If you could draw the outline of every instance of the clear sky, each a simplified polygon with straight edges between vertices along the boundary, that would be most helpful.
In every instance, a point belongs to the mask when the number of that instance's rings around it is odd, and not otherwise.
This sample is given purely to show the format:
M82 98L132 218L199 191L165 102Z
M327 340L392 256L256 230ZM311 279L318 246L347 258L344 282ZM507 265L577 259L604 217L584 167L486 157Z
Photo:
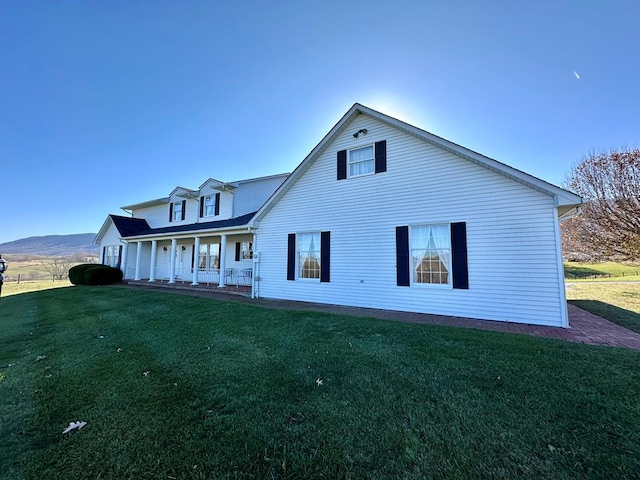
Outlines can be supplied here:
M109 213L123 214L121 206L166 196L178 185L195 189L209 177L229 181L291 171L356 101L555 184L560 184L571 166L589 152L637 146L640 129L640 38L637 32L640 4L637 0L437 1L314 1L76 0L19 0L0 3L0 170L2 191L0 243L29 236L97 232Z

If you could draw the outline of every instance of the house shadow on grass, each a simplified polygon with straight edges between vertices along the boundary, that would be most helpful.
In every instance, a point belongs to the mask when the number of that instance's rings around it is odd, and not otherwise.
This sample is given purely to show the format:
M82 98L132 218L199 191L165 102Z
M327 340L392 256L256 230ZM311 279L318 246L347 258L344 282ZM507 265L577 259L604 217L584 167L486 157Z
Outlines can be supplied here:
M611 277L611 275L598 270L586 267L573 265L569 265L565 264L564 269L566 279L588 279L606 277Z
M628 329L638 333L640 333L640 314L604 302L592 300L570 300L569 303L589 312L600 316Z

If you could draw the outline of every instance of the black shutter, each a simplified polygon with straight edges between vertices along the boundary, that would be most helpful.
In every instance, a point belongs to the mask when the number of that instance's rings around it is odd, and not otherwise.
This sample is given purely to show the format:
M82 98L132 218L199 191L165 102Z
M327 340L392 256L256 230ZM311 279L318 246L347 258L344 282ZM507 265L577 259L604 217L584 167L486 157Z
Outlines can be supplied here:
M201 219L204 215L204 205L205 197L200 197L199 218L200 217Z
M103 253L102 260L102 264L106 265L106 256L107 246L103 247Z
M452 259L452 281L454 289L469 289L468 276L467 243L466 234L466 222L451 223Z
M236 242L235 245L235 262L240 261L240 260L241 242Z
M330 282L330 231L326 231L321 233L321 237L320 254L321 258L320 273L320 282Z
M181 220L185 220L186 218L186 200L183 200L182 203L182 216Z
M342 180L347 178L347 150L342 150L337 152L337 180Z
M119 246L118 256L118 260L117 267L115 267L119 269L121 268L122 256L122 245Z
M195 264L195 245L196 244L192 245L191 266L192 272L192 274Z
M397 280L397 286L410 286L409 252L409 230L408 226L398 226L396 229L396 258Z
M296 254L296 234L288 234L288 240L287 263L287 280L295 280Z
M173 220L173 203L170 203L169 206L169 222L172 222Z
M387 167L386 162L386 140L375 143L375 173L386 172Z
M215 210L214 215L219 215L220 209L220 193L216 193L215 198Z

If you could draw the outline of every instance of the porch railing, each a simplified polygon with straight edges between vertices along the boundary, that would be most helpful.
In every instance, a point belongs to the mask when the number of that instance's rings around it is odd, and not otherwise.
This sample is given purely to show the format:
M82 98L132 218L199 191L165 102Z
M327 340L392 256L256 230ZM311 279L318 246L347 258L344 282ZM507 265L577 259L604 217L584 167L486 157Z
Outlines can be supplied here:
M251 286L252 282L253 272L252 268L227 268L224 273L225 275L225 284L239 286ZM200 269L198 276L198 283L203 284L220 284L220 269ZM175 272L175 281L179 283L192 283L193 279L193 271L190 267L182 268L176 267ZM162 268L156 268L156 280L169 281L169 273L168 269ZM135 275L135 267L127 266L125 279L133 279ZM149 272L141 272L141 278L149 278Z

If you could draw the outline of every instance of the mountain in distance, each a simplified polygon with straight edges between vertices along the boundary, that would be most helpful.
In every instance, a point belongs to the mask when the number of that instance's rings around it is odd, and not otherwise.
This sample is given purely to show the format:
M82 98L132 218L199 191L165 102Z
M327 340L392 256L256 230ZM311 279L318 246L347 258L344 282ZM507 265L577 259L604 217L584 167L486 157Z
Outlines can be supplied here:
M52 256L69 256L79 254L85 254L93 256L97 256L99 252L99 246L92 243L96 235L95 233L85 233L81 234L35 236L17 240L0 244L0 255L9 254L37 255Z

